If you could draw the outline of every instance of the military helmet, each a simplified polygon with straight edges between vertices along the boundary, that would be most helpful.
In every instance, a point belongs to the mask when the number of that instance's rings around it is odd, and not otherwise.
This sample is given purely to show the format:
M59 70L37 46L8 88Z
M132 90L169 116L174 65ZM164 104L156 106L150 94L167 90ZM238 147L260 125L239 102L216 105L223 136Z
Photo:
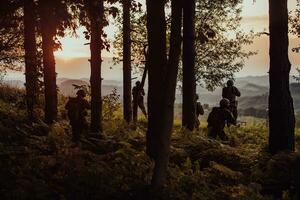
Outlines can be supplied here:
M77 94L77 96L85 97L86 96L86 92L82 89L81 89L79 90L78 90L76 94Z
M234 84L233 80L228 80L227 82L227 86L233 86Z
M220 107L222 108L226 108L230 106L230 101L228 99L224 98L220 101Z

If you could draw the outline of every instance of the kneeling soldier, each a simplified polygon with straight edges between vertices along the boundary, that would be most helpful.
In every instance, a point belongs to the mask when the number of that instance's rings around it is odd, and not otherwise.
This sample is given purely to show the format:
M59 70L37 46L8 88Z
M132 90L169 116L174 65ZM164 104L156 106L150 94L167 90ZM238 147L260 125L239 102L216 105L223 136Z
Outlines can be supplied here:
M230 101L229 100L224 98L220 102L220 107L214 107L209 115L207 120L208 124L208 136L211 138L216 139L218 135L222 140L227 140L228 138L225 133L224 130L225 125L230 126L231 124L236 125L236 121L231 112L229 109L230 105Z

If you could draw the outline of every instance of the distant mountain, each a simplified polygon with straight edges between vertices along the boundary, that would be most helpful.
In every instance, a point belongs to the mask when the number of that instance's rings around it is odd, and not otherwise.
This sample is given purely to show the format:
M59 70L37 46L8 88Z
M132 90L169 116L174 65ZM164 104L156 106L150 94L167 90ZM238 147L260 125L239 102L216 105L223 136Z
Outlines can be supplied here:
M267 108L268 100L268 93L269 89L268 84L269 80L268 76L247 76L249 77L237 78L234 84L238 87L242 94L242 97L238 98L240 108L245 109L251 107L263 109ZM68 96L74 96L75 92L73 84L80 85L89 85L89 79L87 78L78 79L58 78L57 83L59 90L63 95ZM217 105L221 98L222 88L218 88L213 92L208 91L205 89L197 86L197 93L199 94L201 102L213 106ZM122 100L123 94L122 85L122 81L110 80L103 80L102 85L102 95L110 94L115 87ZM300 110L300 84L295 82L291 78L291 92L294 99L295 110ZM17 80L9 80L11 81L6 81L6 83L15 87L24 87L24 82ZM176 103L182 103L182 98L181 91L177 89L176 99ZM147 92L147 87L145 87L145 91Z
M75 96L76 92L73 85L85 85L89 86L89 80L87 79L66 79L59 84L58 85L59 91L65 96ZM122 95L122 87L118 86L119 85L109 84L114 82L107 81L103 81L102 90L102 95L106 95L111 93L114 88L116 88L118 93L118 94Z
M268 92L267 92L262 95L250 96L241 97L239 100L239 108L244 109L251 107L261 109L266 109L268 106ZM296 111L300 110L300 83L291 83L290 88L294 103L294 107Z
M262 86L267 87L269 86L269 76L248 76L246 77L236 78L236 86L241 87L243 87L247 85L248 84L254 84L258 86Z
M68 79L64 79L63 81L57 84L60 92L61 93L65 96L75 96L76 92L74 89L74 84L77 85L87 85L87 86L89 85L88 82L81 80Z

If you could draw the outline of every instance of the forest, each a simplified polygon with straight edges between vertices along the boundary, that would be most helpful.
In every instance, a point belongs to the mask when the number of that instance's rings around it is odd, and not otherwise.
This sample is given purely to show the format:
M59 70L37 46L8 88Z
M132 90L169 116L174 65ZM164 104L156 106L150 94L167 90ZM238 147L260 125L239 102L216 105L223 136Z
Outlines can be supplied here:
M0 199L7 200L156 200L183 200L187 199L198 200L293 200L300 199L300 116L300 70L290 60L291 51L298 57L300 47L290 45L290 37L300 38L300 0L268 0L268 30L246 32L241 28L242 20L243 0L1 0L0 4ZM64 51L62 40L69 37L79 40L80 35L84 36L83 46L87 46L89 50L88 64L90 72L88 81L69 81L68 88L64 90L57 71L56 51ZM242 88L243 79L235 77L244 67L248 59L256 55L258 51L244 47L252 45L255 38L266 37L269 43L267 86L249 82ZM104 84L107 79L103 74L106 52L110 52L114 65L122 65L122 77L120 90L113 86L108 88ZM20 88L10 84L6 77L15 72L21 73L24 80ZM198 102L214 91L218 93L215 102ZM288 9L289 1L294 1L295 7L292 11ZM110 39L108 31L114 25L114 36ZM290 73L293 68L297 73Z

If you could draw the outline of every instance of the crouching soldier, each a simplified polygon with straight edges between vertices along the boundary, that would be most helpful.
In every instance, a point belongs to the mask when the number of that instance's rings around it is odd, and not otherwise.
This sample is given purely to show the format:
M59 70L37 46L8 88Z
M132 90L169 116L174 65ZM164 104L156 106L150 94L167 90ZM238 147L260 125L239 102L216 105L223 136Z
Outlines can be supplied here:
M214 107L209 115L207 120L208 124L208 136L211 138L216 139L218 135L222 140L227 140L228 138L225 133L224 130L225 125L230 126L231 124L236 125L236 121L231 112L229 109L230 105L230 101L229 100L224 98L220 102L220 107Z
M201 102L198 101L199 97L197 93L196 95L196 116L195 127L197 130L200 126L200 122L199 117L200 115L204 115L204 110L202 104L201 106Z
M88 124L85 117L86 117L87 113L86 109L90 109L90 105L88 101L85 99L86 95L85 91L83 90L78 90L76 94L77 94L77 97L73 98L70 97L65 107L65 108L68 112L68 117L70 121L70 124L72 128L72 139L75 144L79 144L81 134L88 128Z

